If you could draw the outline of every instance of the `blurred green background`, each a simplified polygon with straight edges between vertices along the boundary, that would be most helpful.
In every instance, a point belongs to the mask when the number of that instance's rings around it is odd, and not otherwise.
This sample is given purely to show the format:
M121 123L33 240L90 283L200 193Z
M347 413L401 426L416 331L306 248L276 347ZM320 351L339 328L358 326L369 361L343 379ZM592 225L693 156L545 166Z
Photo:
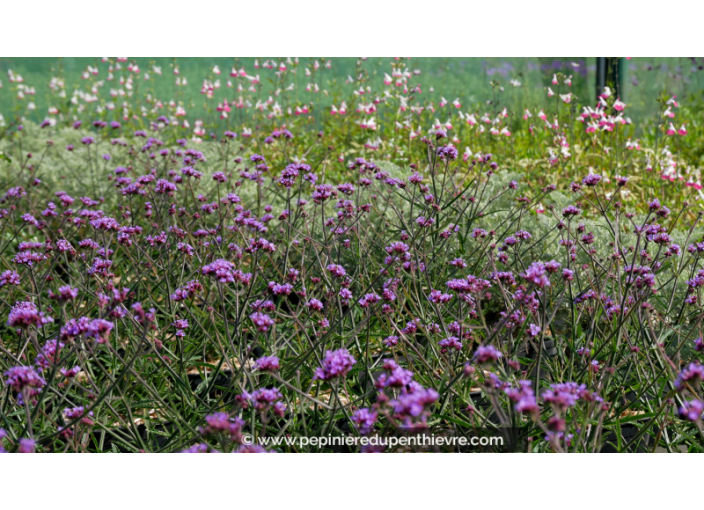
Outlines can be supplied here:
M573 76L572 92L577 95L579 104L594 104L596 57L462 58L419 58L403 59L410 70L422 71L409 81L413 84L420 83L423 88L423 99L438 102L442 96L449 101L460 98L464 110L492 99L491 81L496 80L505 88L501 103L515 109L542 107L548 101L544 87L549 86L553 73L558 72ZM636 122L657 112L656 98L660 93L677 94L681 100L704 89L704 58L634 58L624 62L623 99L629 105L628 114ZM47 114L49 83L52 76L62 76L66 81L66 89L69 99L74 87L82 87L81 75L89 65L101 69L98 79L104 79L106 66L99 58L22 58L0 57L0 80L4 86L0 90L0 112L8 116L12 111L13 98L7 73L10 69L24 78L24 84L35 88L36 93L32 98L37 108L26 115L36 121L43 119ZM213 66L220 66L222 87L214 98L234 97L235 92L225 86L232 67L245 68L248 74L261 74L265 94L272 90L273 84L267 81L273 74L272 70L254 68L254 58L129 58L130 62L136 62L143 73L152 71L154 65L161 67L163 75L153 82L153 93L161 100L171 100L176 90L171 66L178 65L181 77L187 77L189 84L181 92L181 98L189 105L202 103L200 88L204 78L214 79ZM332 95L349 93L353 86L345 83L348 75L355 75L358 58L332 58L331 69L321 68L315 80L319 87L332 93L330 97L318 96L323 103L332 101ZM385 73L391 73L392 58L370 58L361 63L373 83L381 84ZM302 71L297 73L297 93L303 101L310 101L304 90L308 80ZM314 59L300 58L301 67L310 64ZM128 74L123 63L123 70L115 73L116 78ZM521 81L521 87L510 86L511 80ZM114 81L106 84L107 89L118 86ZM259 64L263 63L268 57L260 57Z

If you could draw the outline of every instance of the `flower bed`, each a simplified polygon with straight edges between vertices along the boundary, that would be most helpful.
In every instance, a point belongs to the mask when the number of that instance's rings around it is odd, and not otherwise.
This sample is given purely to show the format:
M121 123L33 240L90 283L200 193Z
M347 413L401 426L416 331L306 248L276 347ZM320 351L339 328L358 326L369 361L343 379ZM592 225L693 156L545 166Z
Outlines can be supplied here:
M523 176L508 145L501 150L507 158L480 150L463 159L445 125L409 141L410 164L399 166L399 156L375 159L375 153L346 159L344 169L330 170L347 141L337 132L334 151L322 134L278 128L241 144L229 130L218 143L200 144L171 136L168 125L113 139L98 125L95 133L58 131L56 136L81 138L64 156L49 144L36 165L26 146L40 143L39 127L29 126L12 134L0 215L0 293L5 317L0 344L0 419L2 448L11 451L322 451L313 446L264 447L265 438L343 436L389 439L421 434L451 437L482 435L504 436L504 444L483 448L499 451L701 450L702 402L702 232L697 208L679 196L672 207L651 196L644 202L625 201L635 179L569 164L581 178L557 184ZM418 449L367 444L362 451ZM43 171L43 155L65 163ZM610 167L625 169L629 158L624 151Z

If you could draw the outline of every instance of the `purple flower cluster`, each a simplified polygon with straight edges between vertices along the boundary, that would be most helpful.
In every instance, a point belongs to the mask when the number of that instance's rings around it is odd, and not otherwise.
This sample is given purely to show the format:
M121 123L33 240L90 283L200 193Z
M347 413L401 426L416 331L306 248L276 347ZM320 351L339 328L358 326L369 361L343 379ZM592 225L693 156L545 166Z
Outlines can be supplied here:
M329 381L345 376L356 362L355 358L344 348L333 351L328 349L320 367L316 368L314 375L314 379Z
M411 381L405 388L403 388L397 398L393 399L390 403L396 418L401 420L405 428L412 430L425 425L424 420L419 424L413 419L420 418L424 418L432 406L439 398L439 394L434 389L430 388L426 389L415 381Z
M547 269L545 264L541 262L533 262L524 274L521 275L524 279L542 289L543 288L550 285L550 281L546 273Z
M602 178L602 176L597 174L588 174L582 181L583 184L587 186L594 186L600 182Z
M17 302L10 311L8 318L7 325L11 327L21 328L23 329L31 326L38 327L53 322L52 318L47 316L42 312L40 312L36 305L31 302Z
M489 363L498 361L503 356L501 352L491 345L485 346L479 346L474 354L474 358L475 362L480 363Z
M335 264L330 264L325 268L336 278L342 278L346 275L346 271L345 270L342 266Z
M378 418L378 412L366 408L362 408L354 412L351 419L355 424L362 435L366 435L371 432Z
M46 381L37 371L34 367L24 366L14 366L4 373L5 378L5 384L18 392L18 401L23 404L25 392L29 397L33 397L39 394L40 390L46 385Z
M704 366L696 363L692 362L683 369L678 376L675 382L675 387L681 391L688 385L695 387L704 380Z
M505 393L514 404L514 408L517 412L531 415L535 417L539 415L540 409L538 404L530 381L522 380L519 383L518 387L512 387L504 389Z
M702 417L702 413L704 413L704 405L701 401L694 399L696 400L685 401L682 407L679 408L679 415L683 418L689 421L694 422L701 422Z
M279 358L275 356L266 356L260 358L255 361L255 366L258 370L266 372L274 372L278 371L280 367L279 362Z
M249 316L259 332L264 333L268 331L270 327L274 325L275 321L267 315L259 312L255 312Z

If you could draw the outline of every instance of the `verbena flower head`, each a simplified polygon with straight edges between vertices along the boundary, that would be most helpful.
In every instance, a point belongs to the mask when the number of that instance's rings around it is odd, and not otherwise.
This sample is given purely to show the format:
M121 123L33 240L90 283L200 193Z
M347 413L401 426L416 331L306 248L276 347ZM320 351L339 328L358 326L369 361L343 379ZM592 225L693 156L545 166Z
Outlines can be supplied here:
M40 351L36 356L35 363L40 372L48 368L53 364L58 363L61 351L65 346L64 344L54 339L47 341Z
M368 408L362 408L354 412L351 419L355 424L362 435L368 435L371 431L378 418L378 413Z
M42 312L40 312L35 304L31 302L17 302L10 311L8 318L7 325L11 327L24 328L32 326L38 327L53 322L52 318L47 316Z
M274 321L267 315L259 312L255 312L249 316L252 321L255 325L258 331L263 333L268 331L270 327L274 325Z
M679 408L679 415L683 418L689 421L694 422L701 422L702 416L703 411L704 413L704 403L696 399L688 401L685 401L682 407Z
M46 381L37 371L34 367L24 366L14 366L4 373L5 379L5 384L19 393L21 398L25 391L31 397L38 395L40 390L46 385Z
M208 445L204 443L200 443L183 450L182 449L180 453L208 453L209 449Z
M69 285L60 286L57 293L51 292L53 291L49 291L49 297L60 302L60 303L64 303L75 300L78 295L78 289L74 288Z
M457 159L458 153L457 148L450 146L445 146L437 148L437 154L439 158L448 160L453 161Z
M277 415L281 416L285 410L285 406L283 402L279 402L283 397L280 391L276 388L260 388L251 393L249 399L253 406L256 410L263 411L272 408Z
M19 446L18 453L35 453L36 441L32 439L26 438L22 438L19 442Z
M521 275L523 278L537 286L539 288L550 286L550 282L548 277L546 273L546 267L544 263L540 262L533 262L526 272L526 273Z
M385 373L381 374L374 384L377 389L388 388L402 388L410 384L413 379L414 373L400 366L393 360L386 359L383 366Z
M330 264L325 268L336 278L342 278L346 275L346 271L345 270L342 266L335 264Z
M235 267L233 263L223 259L219 259L209 264L205 265L201 270L202 273L206 275L213 276L222 283L231 283L235 282Z
M398 336L392 336L389 336L384 339L384 344L388 347L393 347L397 345L399 340Z
M322 311L324 307L323 303L317 299L313 298L307 302L306 305L310 310L318 311Z
M314 375L314 379L329 381L340 377L344 377L356 362L355 358L344 348L335 351L327 350L321 366L316 369Z
M172 323L172 326L177 330L175 334L176 337L185 337L185 330L189 327L189 323L187 319L178 319Z
M583 179L582 183L587 186L594 186L600 182L602 178L602 176L597 174L591 174L587 176Z
M457 337L451 336L440 341L438 344L441 348L441 352L444 353L450 351L460 351L462 348L462 342Z
M562 211L563 216L567 218L569 218L580 214L582 212L581 211L578 207L570 205L570 206L565 207Z
M94 416L93 411L85 412L84 406L79 406L71 408L65 408L63 412L64 416L69 420L73 420L80 419L81 423L85 424L90 426L94 424L93 416Z
M491 345L485 346L479 346L474 354L474 358L475 362L480 363L485 363L496 362L503 356L501 352Z
M85 334L87 338L92 338L97 343L105 343L108 341L109 335L115 325L111 322L104 319L95 319L87 323Z
M408 426L412 423L410 419L420 417L426 413L429 409L439 398L439 394L432 388L427 389L415 382L411 382L408 387L402 390L398 397L390 402L395 415L400 419L405 421Z
M683 369L678 376L675 382L675 387L680 391L684 389L685 385L689 385L695 387L704 380L704 366L692 362Z
M279 358L275 356L266 356L260 358L255 361L255 366L258 370L268 372L275 372L279 370Z
M220 183L223 183L227 182L227 178L223 172L215 172L212 177L213 179L214 180Z
M515 404L514 408L517 412L536 416L539 414L540 410L533 391L531 381L521 380L518 387L514 388L514 387L505 388L504 391L510 400Z
M359 300L358 303L361 308L366 308L379 302L382 298L378 295L374 293L368 293Z
M278 284L274 282L269 282L269 289L274 295L281 296L286 296L290 295L293 291L293 286L287 283L283 284Z
M8 270L0 273L0 289L6 285L13 285L17 286L21 284L20 276L16 271Z
M577 402L581 394L587 390L585 384L579 385L573 382L569 382L567 383L562 383L552 384L549 390L546 390L542 395L543 400L551 404L560 410L563 410L574 406Z
M181 301L192 298L198 293L203 290L202 284L197 280L191 280L181 287L176 289L175 293L171 295L171 299L175 301Z

